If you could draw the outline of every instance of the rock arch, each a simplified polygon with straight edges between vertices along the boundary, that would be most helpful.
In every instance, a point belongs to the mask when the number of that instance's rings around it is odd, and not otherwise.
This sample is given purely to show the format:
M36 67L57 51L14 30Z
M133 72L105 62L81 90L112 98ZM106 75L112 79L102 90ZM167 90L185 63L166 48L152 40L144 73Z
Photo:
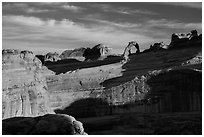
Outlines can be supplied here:
M139 44L137 42L133 41L131 41L131 43L130 41L128 45L125 49L123 55L122 55L126 62L128 60L128 56L132 54L131 52L131 48L134 47L137 49L136 53L140 53Z

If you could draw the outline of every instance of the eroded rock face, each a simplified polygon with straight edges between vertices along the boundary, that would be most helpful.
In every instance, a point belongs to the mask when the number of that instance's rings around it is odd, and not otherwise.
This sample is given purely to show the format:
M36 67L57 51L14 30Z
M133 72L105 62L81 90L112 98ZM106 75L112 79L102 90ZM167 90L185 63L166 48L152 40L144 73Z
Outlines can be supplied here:
M3 135L86 135L86 133L84 131L83 124L79 121L78 121L73 117L68 115L60 114L47 114L43 116L33 117L17 117L6 119L2 121L2 127Z
M34 54L30 51L8 50L3 50L2 53L2 117L5 118L13 117L18 116L36 116L41 115L52 112L50 109L47 89L47 85L43 73L43 69L42 64L38 58L36 58Z

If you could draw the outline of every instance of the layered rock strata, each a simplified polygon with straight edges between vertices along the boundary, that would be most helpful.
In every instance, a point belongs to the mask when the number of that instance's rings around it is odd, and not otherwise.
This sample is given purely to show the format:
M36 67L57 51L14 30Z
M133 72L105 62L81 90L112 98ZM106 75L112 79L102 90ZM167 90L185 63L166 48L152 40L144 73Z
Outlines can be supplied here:
M44 67L42 67L42 63L35 56L31 51L8 50L3 50L2 57L2 117L5 118L13 117L18 116L36 116L41 115L52 112L49 106L49 96L47 90L47 86L45 78L43 74L43 71Z

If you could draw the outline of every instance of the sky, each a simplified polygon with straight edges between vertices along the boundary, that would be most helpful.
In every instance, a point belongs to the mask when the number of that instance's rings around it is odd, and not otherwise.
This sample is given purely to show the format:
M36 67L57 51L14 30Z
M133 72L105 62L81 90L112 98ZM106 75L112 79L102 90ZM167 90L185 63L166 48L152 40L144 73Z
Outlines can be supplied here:
M202 3L200 2L154 2L73 2L23 2L11 2L7 3L3 2L2 5L2 49L11 49L30 50L37 54L45 54L49 52L56 52L60 54L65 50L83 47L92 47L100 43L112 48L112 53L122 53L130 41L135 41L139 43L141 51L142 50L146 49L156 42L163 42L168 45L170 41L172 33L188 33L195 28L199 34L202 33Z

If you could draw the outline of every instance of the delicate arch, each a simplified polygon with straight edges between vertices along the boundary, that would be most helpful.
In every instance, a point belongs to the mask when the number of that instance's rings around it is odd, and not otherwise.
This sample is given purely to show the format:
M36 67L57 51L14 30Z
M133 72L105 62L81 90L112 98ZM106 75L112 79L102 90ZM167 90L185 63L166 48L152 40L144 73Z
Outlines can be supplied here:
M137 49L136 53L140 53L139 44L137 42L133 41L129 42L129 43L127 47L126 47L124 51L123 56L125 59L128 58L128 57L131 53L131 48L134 47Z

